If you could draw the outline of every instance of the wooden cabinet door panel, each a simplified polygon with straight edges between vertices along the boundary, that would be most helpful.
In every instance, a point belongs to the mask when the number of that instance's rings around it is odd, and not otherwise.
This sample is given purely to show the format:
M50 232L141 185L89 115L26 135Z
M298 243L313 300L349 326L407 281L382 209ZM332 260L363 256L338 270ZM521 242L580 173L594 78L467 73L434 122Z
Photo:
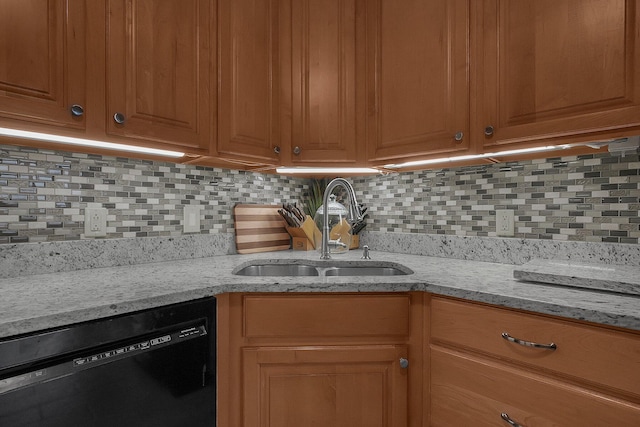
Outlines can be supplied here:
M85 14L85 2L81 0L2 0L0 4L0 117L63 127L80 129L85 127L84 118L71 116L70 105L77 104L85 107L86 86L85 81L85 55L86 51ZM12 124L2 122L8 127Z
M379 0L367 2L367 138L368 156L370 160L377 160L438 153L466 151L469 147L469 76L468 72L469 44L469 2L462 0L406 1ZM463 132L463 139L457 142L454 137L457 132Z
M291 99L292 125L291 140L286 149L292 149L290 156L292 164L325 162L336 163L354 162L360 152L356 129L356 0L301 0L292 2L291 24ZM287 57L282 64L288 67L290 61ZM283 98L283 103L289 102Z
M227 157L235 157L266 161L273 164L278 163L279 156L274 150L280 143L279 108L279 97L280 79L278 65L279 21L277 0L269 0L257 2L252 0L220 0L218 17L219 21L219 81L218 130L217 151Z
M627 333L524 313L465 302L433 298L430 323L432 340L492 355L498 358L514 361L576 379L598 385L602 385L640 396L640 335ZM546 344L553 343L557 346L555 350L528 347L507 341L501 336L504 332L521 340Z
M486 359L476 358L439 347L432 347L430 371L431 379L431 427L466 426L487 427L509 425L500 417L503 412L522 426L533 427L635 426L640 425L640 405L616 399L525 371L507 367Z
M213 101L213 94L210 89L212 33L214 22L215 5L206 0L108 0L107 41L107 133L118 136L132 137L153 142L185 147L194 154L208 154L210 145L210 130L214 124L210 105ZM124 114L125 124L117 124L112 117L115 113Z
M640 125L640 32L640 7L636 0L528 0L522 1L489 0L480 2L484 8L477 14L482 21L483 53L478 69L479 83L478 98L479 122L474 124L474 130L482 134L484 127L494 126L494 134L484 140L487 147L527 142L556 137L568 137Z
M245 348L242 352L243 367L244 427L295 427L312 425L342 427L407 427L407 370L400 367L399 359L408 355L406 346L381 346L332 347Z
M408 337L410 333L410 312L411 296L404 294L367 295L354 295L278 295L248 294L243 297L243 332L246 339L275 339L294 338L305 340L323 338L346 338L379 337L383 339Z

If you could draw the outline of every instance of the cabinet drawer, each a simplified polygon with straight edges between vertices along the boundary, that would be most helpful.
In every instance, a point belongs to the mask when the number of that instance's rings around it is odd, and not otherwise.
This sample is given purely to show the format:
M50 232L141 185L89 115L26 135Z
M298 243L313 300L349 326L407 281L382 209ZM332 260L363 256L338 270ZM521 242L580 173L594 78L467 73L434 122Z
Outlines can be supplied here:
M431 336L433 341L447 343L546 369L624 391L640 394L640 335L612 330L492 307L483 306L476 304L434 298L432 302L431 325ZM503 339L503 332L514 338L531 342L556 345L556 350L528 347Z
M243 335L248 338L305 337L327 337L388 336L407 337L410 331L409 321L410 296L406 294L390 295L335 294L331 295L265 295L246 295L243 299Z
M501 367L497 362L476 358L446 349L431 348L431 426L509 426L501 417L502 412L506 414L514 421L526 427L559 426L567 427L640 426L640 405L618 400L548 378L512 368Z

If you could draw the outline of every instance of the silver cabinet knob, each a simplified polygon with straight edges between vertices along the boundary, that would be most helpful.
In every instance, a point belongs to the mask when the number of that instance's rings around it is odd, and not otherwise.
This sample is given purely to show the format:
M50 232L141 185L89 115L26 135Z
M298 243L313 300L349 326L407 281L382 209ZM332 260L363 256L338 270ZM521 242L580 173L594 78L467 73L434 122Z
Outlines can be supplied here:
M400 361L400 367L403 369L407 369L409 365L409 363L408 359L404 358L400 358L399 363Z
M486 127L485 126L484 133L487 136L492 136L494 132L494 127L490 125Z
M73 104L70 109L72 115L76 117L78 117L83 116L84 112L84 108L81 105L77 104Z
M280 154L281 150L279 146L275 146L273 150L275 154Z
M118 113L115 113L113 117L116 124L124 124L125 120L125 115L121 113L117 112Z
M463 140L464 134L463 132L457 132L454 137L455 139L455 141L459 142Z
M293 151L294 155L299 155L301 153L302 149L298 146L294 147Z

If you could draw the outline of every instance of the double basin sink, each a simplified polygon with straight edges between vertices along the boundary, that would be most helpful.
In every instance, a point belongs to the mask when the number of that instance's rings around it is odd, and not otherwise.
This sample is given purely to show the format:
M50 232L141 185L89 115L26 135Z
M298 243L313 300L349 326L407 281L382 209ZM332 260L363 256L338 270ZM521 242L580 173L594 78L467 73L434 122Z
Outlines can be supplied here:
M324 260L260 260L250 261L241 265L233 270L233 274L245 276L273 277L292 276L322 276L326 277L347 276L385 276L408 275L413 274L413 271L402 265L390 262L365 260L359 261Z

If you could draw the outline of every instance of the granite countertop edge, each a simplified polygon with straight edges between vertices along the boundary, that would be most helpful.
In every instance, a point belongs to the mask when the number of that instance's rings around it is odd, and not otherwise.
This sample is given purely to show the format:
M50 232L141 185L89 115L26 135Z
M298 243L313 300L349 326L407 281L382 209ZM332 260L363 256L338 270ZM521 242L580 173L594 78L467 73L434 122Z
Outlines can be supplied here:
M317 252L283 251L249 255L226 255L186 260L102 268L0 279L0 338L24 334L180 302L232 292L396 292L421 291L538 313L547 314L605 325L640 331L640 297L525 282L515 279L513 275L514 265L383 252L372 252L373 260L401 264L413 270L415 274L403 276L313 277L254 277L233 275L231 271L253 261L268 262L318 262ZM346 263L360 262L360 252L334 256L335 261Z

